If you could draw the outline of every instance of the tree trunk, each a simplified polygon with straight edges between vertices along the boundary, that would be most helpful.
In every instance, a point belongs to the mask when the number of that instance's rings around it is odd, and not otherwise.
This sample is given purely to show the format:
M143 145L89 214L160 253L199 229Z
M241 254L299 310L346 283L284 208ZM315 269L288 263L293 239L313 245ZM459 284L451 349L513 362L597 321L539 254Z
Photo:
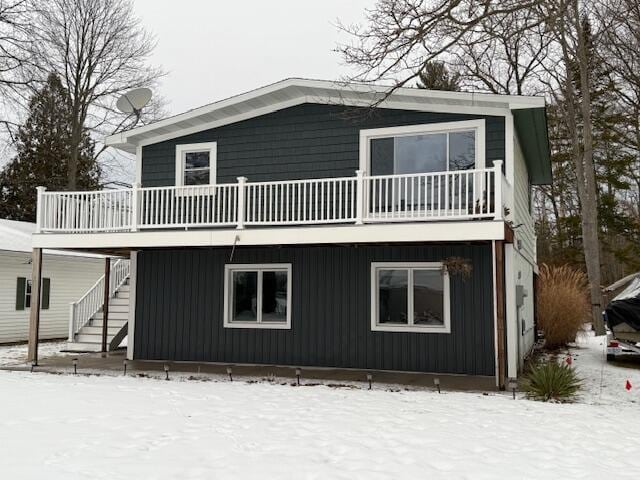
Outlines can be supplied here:
M591 109L591 86L590 82L586 40L580 19L577 2L574 2L574 19L576 30L581 97L580 106L583 125L582 132L583 151L581 157L576 155L576 171L578 178L579 193L581 205L581 222L584 254L590 291L593 326L598 335L604 335L605 331L602 313L603 309L602 303L600 249L595 170L593 159L593 143Z

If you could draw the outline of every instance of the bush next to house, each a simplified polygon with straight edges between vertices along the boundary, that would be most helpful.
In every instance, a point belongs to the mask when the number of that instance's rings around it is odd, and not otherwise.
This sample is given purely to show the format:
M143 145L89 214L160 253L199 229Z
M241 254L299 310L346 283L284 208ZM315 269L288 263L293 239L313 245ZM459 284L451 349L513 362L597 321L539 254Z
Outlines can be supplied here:
M529 398L545 401L555 400L558 401L567 401L574 397L581 387L582 381L576 374L574 369L568 365L563 363L559 363L554 357L548 360L533 366L525 376L524 381L523 388Z
M536 304L539 326L544 333L545 347L551 349L561 347L575 340L577 334L588 319L590 314L587 277L584 273L567 265L561 266L550 266L545 264L540 267L539 284L536 299Z

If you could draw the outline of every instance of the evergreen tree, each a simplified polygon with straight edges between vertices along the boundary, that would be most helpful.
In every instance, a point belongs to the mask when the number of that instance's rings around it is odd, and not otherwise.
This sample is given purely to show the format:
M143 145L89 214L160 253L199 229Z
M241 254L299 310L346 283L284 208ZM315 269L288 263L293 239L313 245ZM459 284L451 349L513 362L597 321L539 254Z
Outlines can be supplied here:
M446 65L442 62L436 61L429 61L419 73L419 79L416 85L418 88L435 90L456 91L460 91L460 74L450 72Z
M71 111L68 93L57 76L51 73L42 88L30 100L28 119L19 129L17 137L17 155L0 173L0 218L35 222L36 216L36 186L44 186L50 190L66 190L68 165L71 153ZM79 161L77 190L90 190L98 188L101 174L100 168L94 157L95 143L86 132L81 141Z

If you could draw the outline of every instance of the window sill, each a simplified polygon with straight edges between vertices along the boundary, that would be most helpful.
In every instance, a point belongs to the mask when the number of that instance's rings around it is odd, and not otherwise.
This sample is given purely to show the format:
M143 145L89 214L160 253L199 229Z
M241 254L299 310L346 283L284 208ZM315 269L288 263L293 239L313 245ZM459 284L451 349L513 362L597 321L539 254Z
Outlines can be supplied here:
M259 323L255 322L251 323L247 322L224 322L224 328L229 328L252 329L269 329L290 330L292 326L288 323L265 323L267 322Z
M376 324L371 327L371 331L392 332L419 333L439 333L450 334L452 329L448 325L442 326L419 326L415 325L411 326L407 325L384 325Z

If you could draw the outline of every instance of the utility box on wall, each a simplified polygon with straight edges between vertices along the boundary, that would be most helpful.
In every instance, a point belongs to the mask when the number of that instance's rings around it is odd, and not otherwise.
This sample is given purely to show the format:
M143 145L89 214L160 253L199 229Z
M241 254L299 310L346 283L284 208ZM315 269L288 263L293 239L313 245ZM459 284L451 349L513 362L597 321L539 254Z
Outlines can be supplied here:
M523 285L516 285L516 304L518 308L522 307L524 304L524 299L528 296L528 292L527 291Z

